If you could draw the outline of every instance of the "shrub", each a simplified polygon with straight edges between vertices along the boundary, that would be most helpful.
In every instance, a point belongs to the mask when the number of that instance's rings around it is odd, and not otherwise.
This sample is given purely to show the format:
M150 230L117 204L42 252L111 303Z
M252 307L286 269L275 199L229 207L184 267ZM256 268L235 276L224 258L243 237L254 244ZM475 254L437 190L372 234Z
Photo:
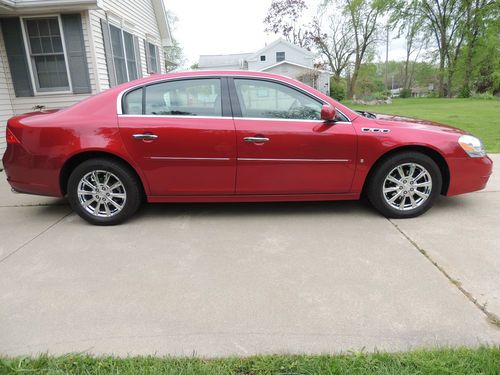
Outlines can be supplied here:
M332 77L330 80L330 97L334 98L336 100L341 101L345 99L346 97L346 89L347 83L343 80L336 80Z
M412 95L411 89L405 88L400 91L400 93L399 97L402 98L410 98Z

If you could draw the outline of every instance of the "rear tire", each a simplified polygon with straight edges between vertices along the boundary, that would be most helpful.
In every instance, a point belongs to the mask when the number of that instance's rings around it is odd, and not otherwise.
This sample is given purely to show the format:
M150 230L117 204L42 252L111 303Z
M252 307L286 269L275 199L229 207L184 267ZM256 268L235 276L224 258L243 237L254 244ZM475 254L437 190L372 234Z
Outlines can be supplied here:
M96 225L116 225L130 218L138 209L142 200L142 191L138 179L130 168L122 163L114 160L100 158L85 161L76 167L71 174L68 181L67 192L70 205L77 214L90 223Z
M392 156L381 162L371 176L367 188L367 196L372 205L385 216L391 218L409 218L421 215L430 208L441 191L442 183L442 176L439 167L433 159L426 155L416 152L402 152Z

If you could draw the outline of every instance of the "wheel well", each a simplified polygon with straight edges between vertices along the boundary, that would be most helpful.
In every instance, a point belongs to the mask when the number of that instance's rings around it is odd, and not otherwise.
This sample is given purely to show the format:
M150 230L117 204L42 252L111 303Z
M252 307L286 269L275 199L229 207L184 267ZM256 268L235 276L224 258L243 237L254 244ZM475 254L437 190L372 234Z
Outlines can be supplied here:
M449 186L450 178L449 167L444 158L441 154L434 150L430 148L423 146L402 146L404 147L399 147L388 152L383 155L374 163L369 172L364 182L362 194L364 194L367 183L370 179L372 175L377 168L383 161L392 156L399 153L406 152L410 151L417 152L424 154L431 158L438 165L443 179L442 183L441 194L446 195Z
M72 172L78 165L87 160L97 158L104 158L114 160L123 164L133 172L137 179L141 187L143 195L145 196L144 188L141 180L135 169L125 160L115 155L106 152L96 151L88 151L73 156L65 162L60 174L60 188L63 195L66 195L67 191L67 186L69 178Z

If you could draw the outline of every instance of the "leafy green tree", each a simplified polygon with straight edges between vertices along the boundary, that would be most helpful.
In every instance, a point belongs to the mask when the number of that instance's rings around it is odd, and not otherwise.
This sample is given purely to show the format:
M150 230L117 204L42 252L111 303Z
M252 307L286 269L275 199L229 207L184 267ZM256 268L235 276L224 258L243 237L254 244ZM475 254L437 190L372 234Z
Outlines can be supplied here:
M371 48L375 47L377 39L377 33L379 29L379 18L386 12L387 8L392 2L388 0L345 0L345 5L344 10L349 19L354 35L354 49L355 47L354 57L353 72L348 87L348 96L352 97L355 89L361 65L365 60L366 56Z

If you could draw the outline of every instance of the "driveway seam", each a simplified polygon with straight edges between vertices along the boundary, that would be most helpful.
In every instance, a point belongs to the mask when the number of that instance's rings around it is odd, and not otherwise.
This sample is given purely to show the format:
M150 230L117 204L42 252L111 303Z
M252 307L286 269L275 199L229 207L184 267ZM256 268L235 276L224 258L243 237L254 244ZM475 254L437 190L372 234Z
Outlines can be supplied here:
M454 279L447 271L434 260L432 258L425 249L422 248L408 235L395 223L390 219L388 220L421 254L448 279L449 282L453 285L471 302L483 313L485 314L488 321L497 328L500 328L500 317L493 313L487 310L486 304L480 304L476 298L474 298L472 294L463 287L459 281Z
M71 211L70 211L52 224L30 239L25 242L16 249L4 257L0 259L0 263L2 263L10 257L18 252L23 248L51 229L55 226L72 213Z

